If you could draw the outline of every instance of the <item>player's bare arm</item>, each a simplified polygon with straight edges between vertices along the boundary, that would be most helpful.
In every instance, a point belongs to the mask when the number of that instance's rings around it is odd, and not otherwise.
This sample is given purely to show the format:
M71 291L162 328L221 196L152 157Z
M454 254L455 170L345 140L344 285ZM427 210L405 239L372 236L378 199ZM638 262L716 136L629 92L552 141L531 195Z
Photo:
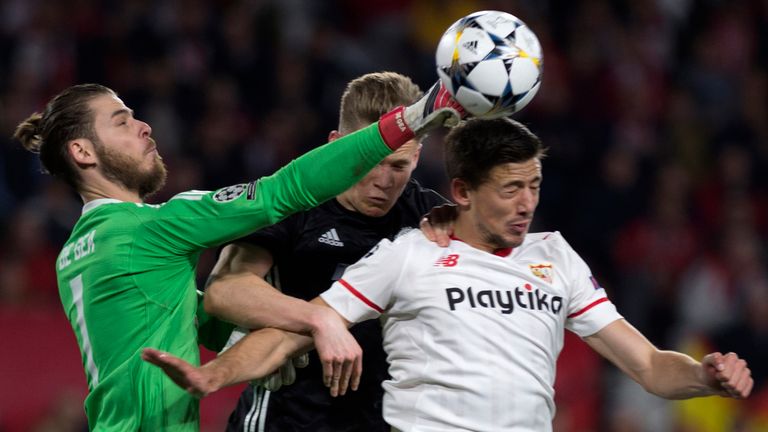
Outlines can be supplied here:
M248 329L256 329L270 327L312 336L320 357L336 358L345 353L359 352L360 348L354 338L347 330L347 326L340 322L337 314L327 307L321 307L293 297L282 294L263 279L273 262L271 254L261 247L240 243L226 246L212 272L204 299L204 306L207 313Z
M265 329L252 333L212 361L202 366L197 367L172 354L151 348L142 349L141 359L159 367L179 386L194 396L201 398L224 387L253 379L261 378L269 374L286 361L290 355L306 343L302 336L293 334L298 338L290 338L291 333L275 329Z
M162 368L167 375L178 385L197 397L203 397L224 387L264 377L291 358L312 348L314 342L312 338L295 333L268 328L250 333L215 359L200 367L195 367L174 355L149 348L143 350L142 359ZM340 352L336 355L322 354L318 349L323 368L323 382L330 390L332 396L344 395L349 387L354 391L358 388L362 371L362 352L357 344L350 350L344 337L336 339L328 338L322 342L326 344L324 352ZM340 325L346 329L351 324L329 307L320 297L311 301L319 307L324 307L333 313Z
M741 359L734 353L723 354L713 353L707 355L699 362L688 356L679 352L659 350L652 344L637 330L626 321L622 319L613 322L595 334L584 339L590 346L622 370L649 392L668 399L685 399L695 397L715 395L740 399L748 397L753 387L751 372L745 360Z
M271 255L266 249L242 243L228 245L224 248L209 278L204 299L205 312L246 328L253 329L272 327L303 334L314 334L322 324L317 324L327 312L306 302L283 294L263 279L274 262Z

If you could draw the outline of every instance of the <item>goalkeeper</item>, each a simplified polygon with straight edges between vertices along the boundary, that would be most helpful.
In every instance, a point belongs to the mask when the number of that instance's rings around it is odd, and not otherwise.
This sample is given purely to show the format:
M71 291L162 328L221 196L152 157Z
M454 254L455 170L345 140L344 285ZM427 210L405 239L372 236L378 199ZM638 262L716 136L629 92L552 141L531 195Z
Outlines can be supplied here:
M245 184L235 185L212 192L192 191L182 193L160 205L144 204L143 199L161 188L167 174L148 124L138 120L113 90L97 84L84 84L68 88L48 102L42 113L35 113L18 125L14 135L26 149L38 153L45 171L71 184L84 200L83 212L56 261L60 297L78 342L89 387L85 407L91 431L119 431L136 430L191 431L199 429L199 401L174 385L160 370L140 361L140 348L150 346L167 350L195 365L200 363L197 345L195 269L201 250L229 241L329 199L358 181L376 164L407 141L429 129L458 121L459 115L451 98L424 98L406 108L400 107L383 116L376 124L317 149L285 166L273 175ZM350 376L355 384L360 374L360 349L348 333L327 328L338 325L307 306L307 315L319 316L312 327L294 328L296 332L313 335L331 386L345 385Z

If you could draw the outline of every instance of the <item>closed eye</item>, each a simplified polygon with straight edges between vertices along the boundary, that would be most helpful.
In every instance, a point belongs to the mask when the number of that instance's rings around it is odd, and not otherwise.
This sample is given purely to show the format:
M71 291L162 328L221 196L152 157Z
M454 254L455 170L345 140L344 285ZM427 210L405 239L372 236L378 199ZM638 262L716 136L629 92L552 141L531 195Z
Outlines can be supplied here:
M118 119L117 126L127 125L127 120L133 117L133 110L125 108L123 109L119 109L112 113L111 118L114 119Z

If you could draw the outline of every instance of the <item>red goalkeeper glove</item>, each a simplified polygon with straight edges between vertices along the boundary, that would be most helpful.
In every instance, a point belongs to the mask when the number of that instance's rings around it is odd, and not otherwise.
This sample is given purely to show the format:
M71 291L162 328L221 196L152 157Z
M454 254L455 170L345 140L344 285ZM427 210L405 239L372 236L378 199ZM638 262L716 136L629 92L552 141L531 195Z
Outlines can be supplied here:
M400 106L382 116L379 122L379 129L384 141L393 151L403 144L416 136L420 136L431 130L441 126L454 127L466 114L462 106L456 102L439 80L430 89L421 99L407 107Z

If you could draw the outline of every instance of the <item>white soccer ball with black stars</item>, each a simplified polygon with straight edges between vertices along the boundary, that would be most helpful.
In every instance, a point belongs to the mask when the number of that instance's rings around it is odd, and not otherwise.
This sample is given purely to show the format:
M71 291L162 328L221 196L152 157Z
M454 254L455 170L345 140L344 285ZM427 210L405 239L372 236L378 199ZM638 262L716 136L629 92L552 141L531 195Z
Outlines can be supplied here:
M487 118L507 117L520 110L531 101L539 89L541 83L543 62L542 49L537 37L524 22L509 13L498 11L481 11L463 17L450 26L443 35L437 47L436 56L437 73L445 86L453 96L468 112L476 117Z

